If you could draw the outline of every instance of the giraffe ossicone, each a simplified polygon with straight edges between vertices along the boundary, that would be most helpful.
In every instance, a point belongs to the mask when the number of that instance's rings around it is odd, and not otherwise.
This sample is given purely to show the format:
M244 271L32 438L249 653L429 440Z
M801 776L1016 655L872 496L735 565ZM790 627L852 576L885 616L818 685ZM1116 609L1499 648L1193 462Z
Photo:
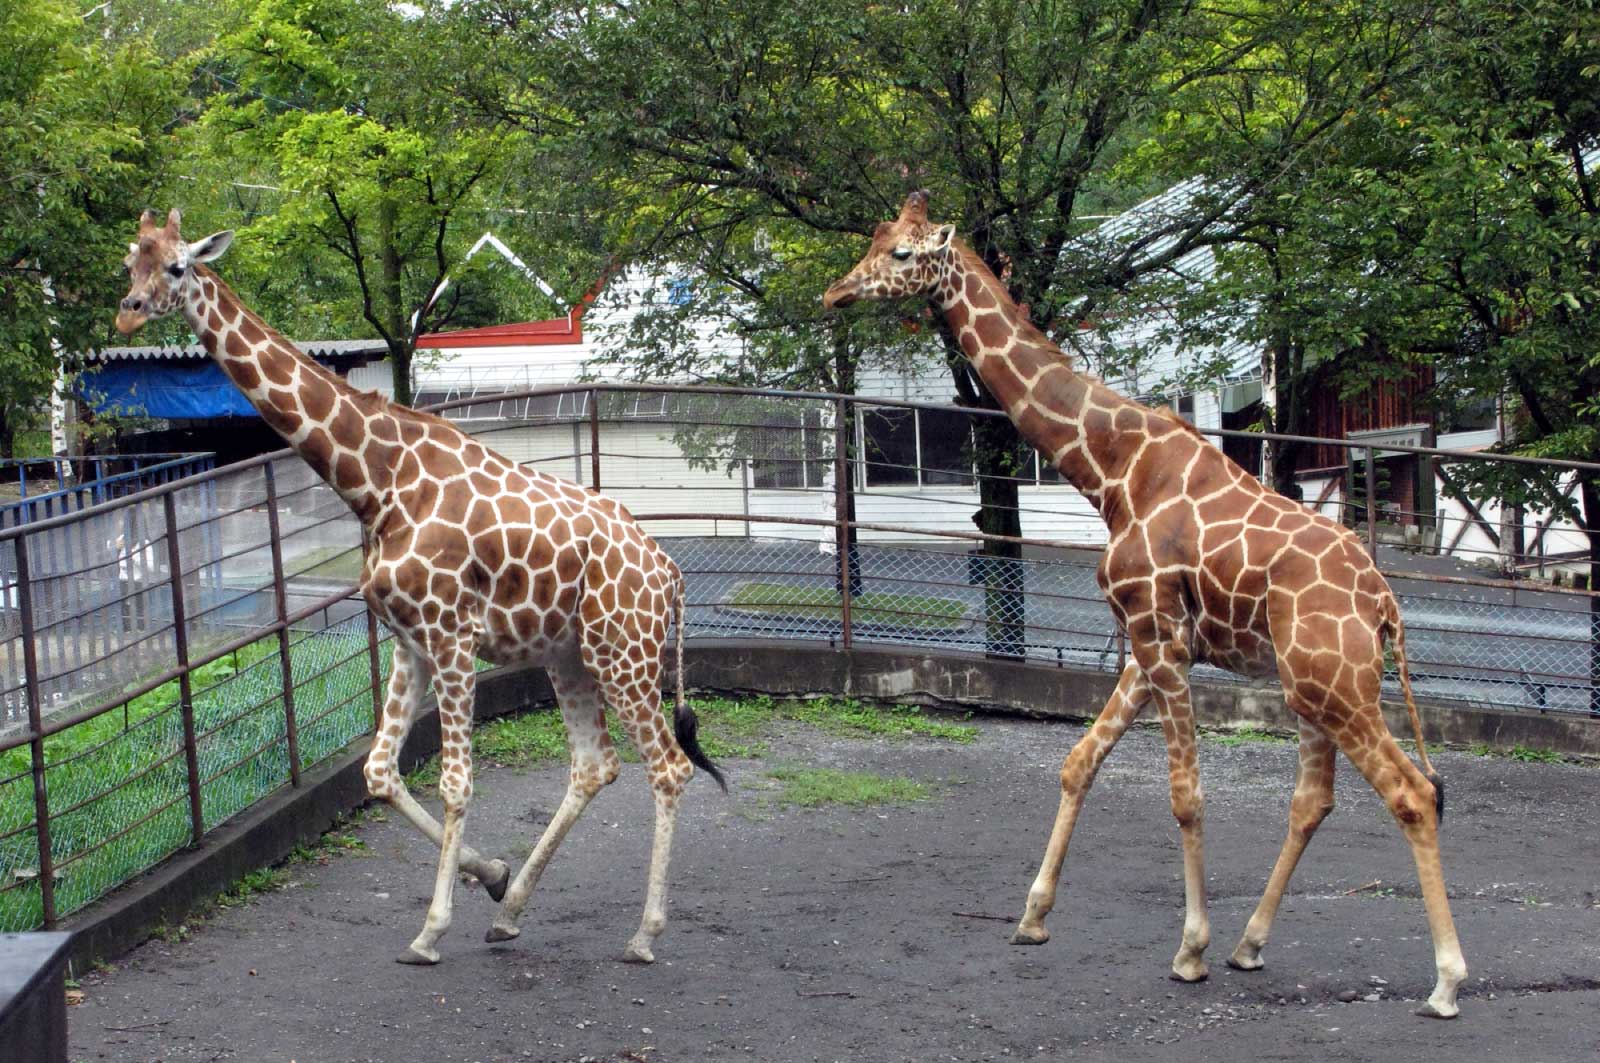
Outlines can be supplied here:
M438 416L421 413L352 387L302 353L250 311L205 263L220 257L233 238L230 231L185 243L176 209L163 224L147 210L125 262L132 284L116 315L118 331L129 335L149 320L179 310L201 343L266 420L350 506L363 525L363 598L396 638L384 711L364 768L370 794L386 800L441 848L434 891L423 929L399 960L422 965L438 962L436 944L450 924L453 888L460 869L476 876L502 905L487 940L514 938L518 918L553 852L594 795L617 776L621 766L605 725L606 706L615 711L644 762L655 799L655 834L643 916L623 958L648 963L664 925L667 871L678 798L698 764L726 789L722 775L697 744L693 712L683 698L684 579L676 566L621 505L600 494L509 461ZM470 747L476 656L494 663L543 665L551 678L567 733L572 770L561 807L514 878L505 862L484 858L464 842L465 817L473 790ZM441 733L442 825L407 791L396 761L431 682L436 695ZM672 728L662 719L661 696L668 631L677 625L678 685Z
M1438 980L1420 1015L1453 1018L1466 971L1448 904L1437 844L1442 792L1427 758L1410 686L1399 603L1358 539L1351 531L1266 488L1170 411L1149 409L1075 369L1063 351L1034 326L981 257L928 217L926 192L910 194L896 219L878 224L865 257L822 296L830 310L861 301L928 297L984 384L1022 433L1096 507L1108 529L1108 543L1096 576L1117 621L1130 638L1131 657L1107 706L1063 762L1059 810L1013 942L1042 944L1070 838L1084 798L1105 756L1148 703L1155 703L1168 749L1171 806L1183 836L1186 914L1172 976L1188 982L1207 977L1203 954L1209 942L1202 840L1203 802L1188 670L1202 660L1247 676L1278 675L1300 728L1299 767L1287 835L1263 895L1228 963L1243 970L1257 969L1277 908L1304 847L1333 804L1334 753L1341 749L1384 800L1413 850L1433 941ZM1421 763L1414 765L1387 729L1380 709L1385 639L1392 648Z

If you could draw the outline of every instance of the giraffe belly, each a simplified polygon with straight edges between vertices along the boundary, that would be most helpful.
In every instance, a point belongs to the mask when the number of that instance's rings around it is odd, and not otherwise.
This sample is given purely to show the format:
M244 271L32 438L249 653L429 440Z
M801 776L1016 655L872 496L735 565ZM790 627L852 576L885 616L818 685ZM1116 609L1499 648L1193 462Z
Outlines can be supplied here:
M1276 654L1269 637L1252 629L1236 631L1212 617L1204 617L1196 627L1196 659L1253 679L1277 675Z

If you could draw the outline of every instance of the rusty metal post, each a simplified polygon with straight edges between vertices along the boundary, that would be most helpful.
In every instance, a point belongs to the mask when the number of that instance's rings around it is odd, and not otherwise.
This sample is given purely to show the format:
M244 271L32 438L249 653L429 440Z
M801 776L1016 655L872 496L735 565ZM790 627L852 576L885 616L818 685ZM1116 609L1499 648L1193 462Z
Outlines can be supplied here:
M169 491L162 496L165 523L174 631L175 651L179 668L180 707L184 734L184 748L188 779L188 789L192 830L192 844L197 847L202 841L204 830L197 745L188 650L186 608L181 577L182 572L174 494Z
M1374 447L1367 445L1365 458L1366 480L1367 535L1369 551L1375 564L1378 558L1376 520L1376 483Z
M369 667L373 706L374 735L381 729L384 704L382 687L377 620L369 603L366 608Z
M836 399L835 483L835 519L836 541L839 570L839 591L841 611L841 647L847 650L852 646L852 591L850 551L849 504L849 481L850 467L848 457L850 406L846 399Z
M47 929L55 927L54 873L45 771L45 754L42 730L41 681L35 644L36 628L33 607L26 534L14 539L18 581L17 589L23 651L28 723L32 738L30 749L39 862L38 868L44 925Z
M588 393L590 440L591 474L591 488L598 492L601 486L600 455L600 425L598 405L598 390L590 389Z
M269 531L269 539L276 618L279 625L278 638L280 665L284 686L284 710L291 786L301 786L301 772L290 636L281 543L279 514L273 461L262 464Z

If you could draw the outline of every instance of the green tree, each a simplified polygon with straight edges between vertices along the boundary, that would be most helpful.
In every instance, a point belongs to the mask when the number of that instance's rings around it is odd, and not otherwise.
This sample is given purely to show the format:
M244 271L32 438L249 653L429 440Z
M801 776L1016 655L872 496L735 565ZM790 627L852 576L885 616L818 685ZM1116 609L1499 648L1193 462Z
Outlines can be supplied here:
M519 138L516 130L498 121L478 121L458 106L462 68L452 44L449 6L441 0L398 8L382 0L262 0L238 30L223 37L207 72L220 91L204 113L205 153L216 163L247 159L271 195L259 202L242 246L256 248L245 270L284 272L292 279L287 297L299 297L307 269L336 284L329 303L344 307L351 291L362 328L375 332L389 348L396 399L411 400L411 363L417 337L450 322L462 285L444 299L431 298L475 238L490 225L488 190L498 184Z
M1179 0L1045 2L1041 0L928 0L896 5L861 4L856 0L643 2L612 10L547 0L486 0L462 9L486 31L485 74L472 83L481 106L563 145L569 177L622 254L677 255L690 247L698 264L725 262L746 254L751 231L779 223L809 231L833 254L780 263L818 294L861 249L860 237L895 211L909 188L931 188L935 213L956 223L1036 321L1069 343L1084 315L1110 314L1115 297L1202 243L1222 243L1285 172L1287 162L1336 132L1342 117L1381 90L1403 59L1416 24L1366 15L1360 6L1313 3L1196 5ZM1234 176L1200 211L1122 245L1086 243L1083 215L1124 206L1161 183L1225 160ZM1031 458L1008 421L986 418L976 436L983 532L1020 535L1016 471ZM994 405L947 337L943 353L958 402ZM1212 132L1232 121L1240 130L1224 155L1210 145ZM992 543L992 552L1015 555L1015 544Z
M0 454L12 456L16 431L39 411L51 388L63 352L81 351L104 339L123 284L117 266L125 250L130 220L165 179L166 126L180 107L181 80L141 39L109 40L84 23L74 6L55 0L11 0L0 9L0 160L0 363Z

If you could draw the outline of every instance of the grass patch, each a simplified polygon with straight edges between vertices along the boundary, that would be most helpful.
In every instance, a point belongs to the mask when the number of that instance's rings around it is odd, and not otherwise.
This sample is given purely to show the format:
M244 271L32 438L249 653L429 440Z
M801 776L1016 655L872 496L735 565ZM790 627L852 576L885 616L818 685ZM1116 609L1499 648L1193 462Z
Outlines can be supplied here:
M1223 732L1215 731L1204 732L1206 739L1220 745L1234 747L1250 743L1282 744L1295 741L1288 737L1247 727L1236 730Z
M770 799L780 807L818 808L828 806L841 806L855 808L877 805L915 802L927 798L930 792L927 786L912 779L820 768L786 768L773 768L764 774L780 785Z
M1523 762L1538 763L1558 763L1563 760L1562 755L1554 750L1542 749L1536 749L1517 744L1504 754L1511 759Z
M332 545L312 549L283 559L286 575L328 579L354 583L360 581L364 560L364 555L359 545L340 546Z
M955 631L967 626L961 601L952 598L898 593L872 592L851 598L852 622L883 625L925 631ZM840 621L842 612L839 594L833 588L761 582L745 582L738 587L727 604L733 608L754 612L815 619Z
M1527 763L1562 763L1565 759L1562 754L1554 750L1530 748L1519 744L1508 750L1497 749L1484 742L1474 742L1466 750L1476 757L1499 757Z
M961 743L975 742L979 730L974 726L940 720L911 705L873 705L854 699L821 698L804 701L780 701L764 696L744 698L706 698L689 700L699 720L699 738L703 749L713 760L764 758L770 751L769 732L780 721L799 722L839 737L930 738ZM560 713L553 708L494 718L473 731L474 766L526 768L543 763L567 761L566 738ZM406 775L407 787L413 791L430 791L437 786L441 767L436 754ZM638 763L639 757L614 713L606 713L611 740L623 762Z

